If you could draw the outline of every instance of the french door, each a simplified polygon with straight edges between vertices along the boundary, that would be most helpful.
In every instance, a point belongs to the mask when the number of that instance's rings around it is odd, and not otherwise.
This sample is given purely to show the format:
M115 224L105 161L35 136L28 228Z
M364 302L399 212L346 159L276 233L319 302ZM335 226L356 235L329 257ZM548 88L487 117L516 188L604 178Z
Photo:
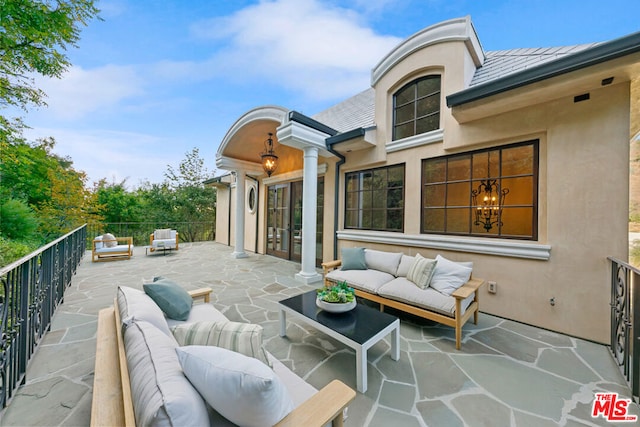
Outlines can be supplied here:
M286 183L269 186L267 190L267 253L282 258L300 262L302 250L302 201L303 181L295 181ZM317 215L316 234L316 253L317 263L321 262L322 254L322 234L324 187L324 180L321 176L318 181Z

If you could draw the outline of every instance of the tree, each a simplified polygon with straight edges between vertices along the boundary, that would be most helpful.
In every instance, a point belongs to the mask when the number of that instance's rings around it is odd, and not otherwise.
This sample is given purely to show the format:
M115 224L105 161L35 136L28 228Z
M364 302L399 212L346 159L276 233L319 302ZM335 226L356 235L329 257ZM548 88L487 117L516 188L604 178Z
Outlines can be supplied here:
M80 35L81 26L86 26L88 21L97 16L99 11L94 4L94 0L0 0L0 107L15 106L27 111L27 107L45 105L43 91L35 86L33 75L38 74L51 77L60 77L70 64L64 52L71 46L75 47ZM23 122L0 115L0 140L9 140L19 132Z
M170 200L165 200L165 204L169 204L169 211L173 222L180 222L189 223L192 229L184 229L180 232L188 242L194 240L196 235L201 235L202 230L196 227L197 223L215 222L216 208L216 192L215 188L204 186L204 181L213 176L204 165L204 160L200 157L198 148L193 148L180 163L176 172L170 164L165 175L165 186L173 189Z
M203 182L213 176L204 165L204 160L200 157L198 148L194 147L191 151L186 153L186 157L180 163L177 171L170 165L167 166L168 170L165 173L165 182L170 186L174 188L181 187L197 187L202 188L204 187Z

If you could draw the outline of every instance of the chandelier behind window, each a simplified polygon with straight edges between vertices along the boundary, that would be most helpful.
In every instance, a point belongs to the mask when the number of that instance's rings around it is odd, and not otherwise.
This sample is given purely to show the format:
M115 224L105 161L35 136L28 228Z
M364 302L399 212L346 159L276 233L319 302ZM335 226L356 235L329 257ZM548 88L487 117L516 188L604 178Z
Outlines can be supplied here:
M475 210L475 220L474 225L481 226L488 232L492 229L494 224L501 226L503 225L501 218L502 211L506 196L509 192L509 188L501 188L497 178L492 180L490 170L490 152L487 153L487 179L481 180L477 189L472 190L472 203Z

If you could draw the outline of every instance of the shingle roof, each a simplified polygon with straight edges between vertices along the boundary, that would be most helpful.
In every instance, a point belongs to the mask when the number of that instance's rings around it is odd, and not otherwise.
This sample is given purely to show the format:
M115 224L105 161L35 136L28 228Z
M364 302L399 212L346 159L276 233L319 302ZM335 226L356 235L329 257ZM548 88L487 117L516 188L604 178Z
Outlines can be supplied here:
M599 43L591 43L571 46L548 48L524 48L507 50L491 51L485 52L485 61L482 67L476 70L475 74L470 84L472 86L482 84L503 77L509 74L546 63L567 55L572 54L595 46Z
M375 111L374 104L375 93L372 87L329 108L311 117L312 118L342 133L359 128L366 128L374 126L374 115Z

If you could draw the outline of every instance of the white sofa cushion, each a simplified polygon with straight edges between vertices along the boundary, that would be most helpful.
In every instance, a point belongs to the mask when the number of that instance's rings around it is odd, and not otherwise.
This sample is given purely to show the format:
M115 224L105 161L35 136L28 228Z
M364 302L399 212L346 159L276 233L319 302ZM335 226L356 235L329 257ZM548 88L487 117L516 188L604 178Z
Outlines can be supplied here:
M409 270L413 264L415 257L403 254L400 261L397 271L396 276L399 277L406 277L408 273Z
M421 289L426 289L429 285L434 274L437 262L436 260L424 258L419 253L414 257L414 261L407 274L406 273L406 278L415 284Z
M394 276L397 274L397 270L403 253L396 253L380 251L369 249L365 249L365 260L368 268L388 273Z
M118 307L121 321L124 325L139 320L149 322L173 340L173 336L170 331L162 311L152 299L141 290L123 286L119 286L117 294Z
M294 404L286 388L277 375L267 365L253 358L220 347L202 346L188 346L175 348L185 375L211 407L233 423L243 426L258 427L274 425L293 410Z
M372 293L377 293L377 290L384 284L394 279L394 276L388 273L376 270L369 269L365 270L344 270L334 269L325 276L328 280L336 283L340 281L344 281L348 282L349 286Z
M470 279L472 272L472 263L459 263L451 261L437 254L436 259L437 263L435 269L430 285L434 289L446 295L450 295Z
M198 322L179 325L171 329L175 338L180 346L199 345L207 345L220 347L243 354L247 356L256 358L266 364L269 365L263 346L263 329L261 325L246 323L229 321L217 322L209 322Z
M186 321L181 321L168 318L165 319L170 329L178 325L203 321L220 322L227 322L228 320L224 314L223 314L210 303L204 303L200 304L194 304L191 309L189 316Z
M415 284L405 278L397 278L382 286L377 293L384 297L406 303L440 313L450 317L455 317L455 298L451 296L443 294L430 287L423 289L418 288ZM461 308L463 314L469 305L473 302L474 294L462 301Z
M209 425L209 416L207 407L205 402L183 373L181 366L175 351L176 343L153 325L143 321L135 321L125 329L124 338L136 424L140 426L198 426Z

